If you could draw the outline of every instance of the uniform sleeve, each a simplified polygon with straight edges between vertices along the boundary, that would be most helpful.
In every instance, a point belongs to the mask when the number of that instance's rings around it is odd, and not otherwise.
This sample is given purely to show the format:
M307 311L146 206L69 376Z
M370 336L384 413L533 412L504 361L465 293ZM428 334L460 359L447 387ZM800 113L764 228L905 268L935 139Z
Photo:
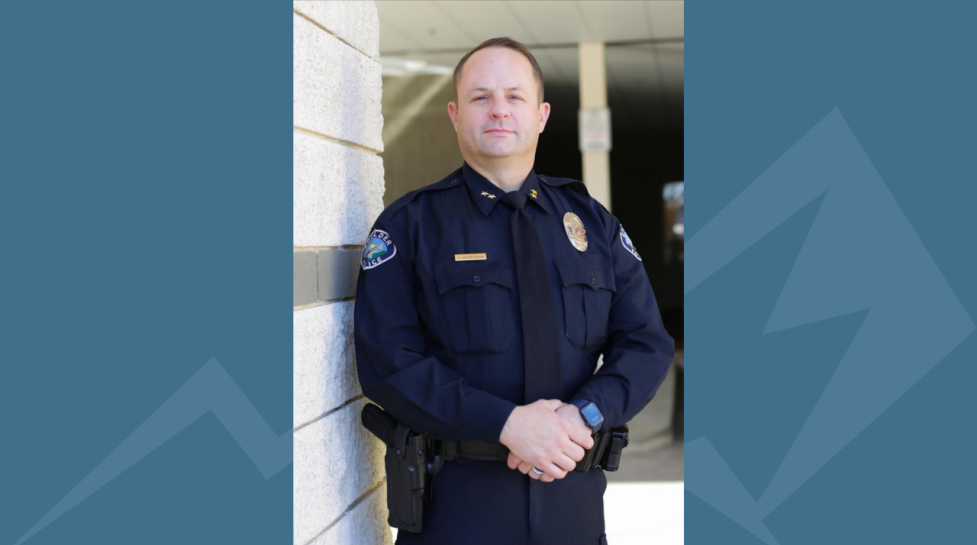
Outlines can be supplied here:
M378 264L361 262L355 299L354 328L357 372L364 394L413 429L426 432L441 440L478 440L498 442L503 427L515 404L468 385L462 377L435 358L427 355L423 326L415 302L417 297L409 242L403 234L407 229L396 229L392 222L378 223L376 227L389 235L397 253Z
M604 427L614 427L627 423L649 403L665 378L674 354L674 341L665 330L653 291L642 263L625 245L622 239L621 226L617 219L607 213L611 230L611 254L617 291L613 297L609 318L607 339L602 347L603 365L571 398L593 401L604 415Z

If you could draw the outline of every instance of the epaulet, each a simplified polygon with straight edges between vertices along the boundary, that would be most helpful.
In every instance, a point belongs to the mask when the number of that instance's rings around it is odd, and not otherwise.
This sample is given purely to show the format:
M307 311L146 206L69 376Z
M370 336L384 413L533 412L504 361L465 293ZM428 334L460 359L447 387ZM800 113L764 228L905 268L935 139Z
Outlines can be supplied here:
M538 175L538 178L548 185L553 187L566 186L578 193L590 197L590 196L585 184L581 181L567 178L555 178L547 176L542 176ZM593 199L607 214L611 214L604 205L595 199Z
M410 191L389 205L381 214L379 219L389 219L401 209L408 205L419 195L423 193L457 187L462 185L462 169L460 168L438 182Z
M548 176L537 175L539 179L548 185L552 187L568 186L572 190L578 193L589 196L589 192L587 191L586 186L582 181L566 178L555 178Z

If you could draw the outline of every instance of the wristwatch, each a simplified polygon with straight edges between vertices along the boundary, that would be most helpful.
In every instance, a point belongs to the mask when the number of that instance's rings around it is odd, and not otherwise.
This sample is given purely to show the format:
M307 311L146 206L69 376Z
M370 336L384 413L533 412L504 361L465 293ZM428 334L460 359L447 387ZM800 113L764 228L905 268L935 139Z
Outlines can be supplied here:
M586 423L591 429L595 433L601 429L604 419L602 414L596 404L588 400L576 399L568 402L580 408L580 413Z

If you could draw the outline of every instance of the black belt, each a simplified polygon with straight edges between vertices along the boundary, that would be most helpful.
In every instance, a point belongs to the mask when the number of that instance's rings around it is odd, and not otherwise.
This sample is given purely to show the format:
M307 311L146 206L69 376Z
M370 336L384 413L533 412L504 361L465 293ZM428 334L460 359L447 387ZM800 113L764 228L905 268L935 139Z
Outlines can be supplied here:
M508 459L509 449L502 444L485 442L477 441L447 441L443 442L443 451L445 461L450 461L457 458L490 462L499 462L506 463Z
M593 449L585 449L585 456L577 465L575 470L579 472L585 472L590 469L601 468L607 471L615 471L619 468L621 452L628 444L628 428L625 424L616 428L605 430L595 433ZM482 441L443 441L440 446L444 461L451 461L457 458L489 462L498 462L507 463L510 450L505 446L498 443L490 443Z

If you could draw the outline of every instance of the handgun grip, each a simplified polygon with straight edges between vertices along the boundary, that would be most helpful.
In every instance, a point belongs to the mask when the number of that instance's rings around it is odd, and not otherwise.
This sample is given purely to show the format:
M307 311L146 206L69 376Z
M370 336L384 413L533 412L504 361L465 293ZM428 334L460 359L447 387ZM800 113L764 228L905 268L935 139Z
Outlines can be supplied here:
M388 448L394 446L395 438L395 433L398 422L394 417L376 405L368 403L364 407L361 413L361 420L364 427L385 443Z

